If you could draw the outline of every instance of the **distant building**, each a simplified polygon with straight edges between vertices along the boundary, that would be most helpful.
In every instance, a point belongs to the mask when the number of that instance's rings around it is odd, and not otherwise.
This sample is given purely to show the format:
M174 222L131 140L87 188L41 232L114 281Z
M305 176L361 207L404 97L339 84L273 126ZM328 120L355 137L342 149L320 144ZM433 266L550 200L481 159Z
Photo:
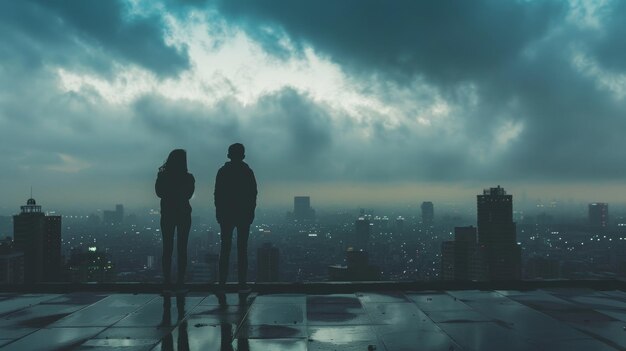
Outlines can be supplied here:
M156 260L154 255L148 255L146 258L146 264L145 268L149 270L152 270L156 268L155 265Z
M507 195L504 189L499 186L495 188L485 189L482 195L477 195L477 220L478 242L485 251L485 258L488 272L487 275L488 280L517 280L521 278L521 249L516 240L516 228L513 220L512 199L512 195Z
M109 225L119 225L123 224L124 220L124 208L122 204L117 204L114 211L108 210L103 211L103 223Z
M397 232L403 232L405 228L405 221L404 217L400 216L396 217L395 226Z
M355 221L354 234L354 238L350 244L348 245L356 250L361 249L367 249L370 240L371 232L371 223L368 217L361 216Z
M257 251L257 282L279 282L279 278L280 256L279 249L270 243L264 243L263 246L259 247Z
M13 241L9 238L0 240L0 284L20 284L24 283L24 253L14 250L13 245Z
M606 228L608 225L608 203L591 203L588 207L588 218L590 226L598 228Z
M428 201L427 202L423 202L421 205L421 213L422 221L423 225L428 226L432 226L434 222L434 206L432 202Z
M458 280L462 281L475 280L485 280L485 266L483 250L477 241L477 232L476 227L469 226L467 227L455 227L455 236L454 241L446 241L442 243L442 271L441 276L443 280Z
M61 281L61 270L63 265L61 251L61 243L62 221L61 216L46 216L45 219L44 244L43 259L44 268L43 269L44 281Z
M62 264L61 259L61 216L46 216L41 210L41 206L37 205L35 200L30 198L25 206L21 206L21 213L13 217L14 227L14 246L15 250L23 252L24 256L24 283L35 283L45 281L54 281L59 279Z
M12 229L12 218L9 216L0 216L0 238L2 237L11 235Z
M10 253L0 253L0 284L20 284L24 283L24 254L21 252L12 252Z
M545 257L536 256L528 258L524 267L525 273L525 278L530 279L556 279L560 278L560 264L559 260L553 258Z
M367 252L364 250L352 250L350 249L346 251L347 266L337 265L332 265L328 267L329 280L334 281L376 281L380 280L380 271L378 267L369 264L369 258Z
M299 221L310 221L315 219L315 211L311 208L310 201L310 196L295 196L294 199L293 215L293 219Z
M70 278L71 282L109 282L115 280L113 264L106 253L102 251L98 251L96 247L90 247L85 251L78 249L73 249L68 263Z

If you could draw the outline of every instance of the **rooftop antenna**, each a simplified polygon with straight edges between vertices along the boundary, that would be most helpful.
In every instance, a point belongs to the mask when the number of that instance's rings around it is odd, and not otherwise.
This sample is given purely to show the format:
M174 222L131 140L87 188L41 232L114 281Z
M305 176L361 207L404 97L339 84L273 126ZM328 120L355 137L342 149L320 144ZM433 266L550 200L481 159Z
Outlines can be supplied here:
M32 200L33 196L32 186L31 184L30 191L30 197Z

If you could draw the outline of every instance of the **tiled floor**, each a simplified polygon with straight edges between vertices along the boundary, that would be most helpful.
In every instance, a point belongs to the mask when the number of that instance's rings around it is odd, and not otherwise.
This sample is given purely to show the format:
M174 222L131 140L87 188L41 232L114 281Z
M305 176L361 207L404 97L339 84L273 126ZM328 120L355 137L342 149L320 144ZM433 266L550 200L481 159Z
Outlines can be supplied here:
M367 292L352 294L314 295L297 294L247 295L228 294L220 296L195 293L169 298L153 294L113 294L93 293L53 294L0 294L0 350L9 350L253 350L318 350L365 350L440 350L444 351L471 350L594 350L626 350L626 293L619 291L600 291L580 289L555 289L527 291L493 291Z

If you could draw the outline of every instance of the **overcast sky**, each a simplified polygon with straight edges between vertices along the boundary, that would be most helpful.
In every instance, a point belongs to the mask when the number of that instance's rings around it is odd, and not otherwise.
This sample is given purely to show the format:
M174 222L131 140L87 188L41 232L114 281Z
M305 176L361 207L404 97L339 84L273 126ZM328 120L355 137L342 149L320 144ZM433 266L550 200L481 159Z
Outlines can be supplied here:
M311 194L316 205L414 204L423 201L473 201L482 188L500 184L519 197L619 202L626 196L626 0L493 1L265 0L164 1L0 0L0 208L15 209L27 199L32 184L36 199L48 207L65 208L125 205L158 206L152 189L157 170L172 148L187 149L190 169L198 181L193 207L211 207L215 172L224 163L228 145L237 141L247 146L247 159L260 183L261 206L288 205L294 195Z

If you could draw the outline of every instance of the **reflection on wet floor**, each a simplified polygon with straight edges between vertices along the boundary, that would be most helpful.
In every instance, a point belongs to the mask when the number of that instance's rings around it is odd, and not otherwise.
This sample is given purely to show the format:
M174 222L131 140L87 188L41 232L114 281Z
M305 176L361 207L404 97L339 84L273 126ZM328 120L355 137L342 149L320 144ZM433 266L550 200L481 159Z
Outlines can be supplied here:
M370 292L322 295L306 294L212 294L190 293L183 295L77 293L69 294L2 294L0 300L0 350L206 350L236 351L309 350L487 350L626 350L626 293L619 291L597 291L586 289L546 289L531 291L488 291Z

